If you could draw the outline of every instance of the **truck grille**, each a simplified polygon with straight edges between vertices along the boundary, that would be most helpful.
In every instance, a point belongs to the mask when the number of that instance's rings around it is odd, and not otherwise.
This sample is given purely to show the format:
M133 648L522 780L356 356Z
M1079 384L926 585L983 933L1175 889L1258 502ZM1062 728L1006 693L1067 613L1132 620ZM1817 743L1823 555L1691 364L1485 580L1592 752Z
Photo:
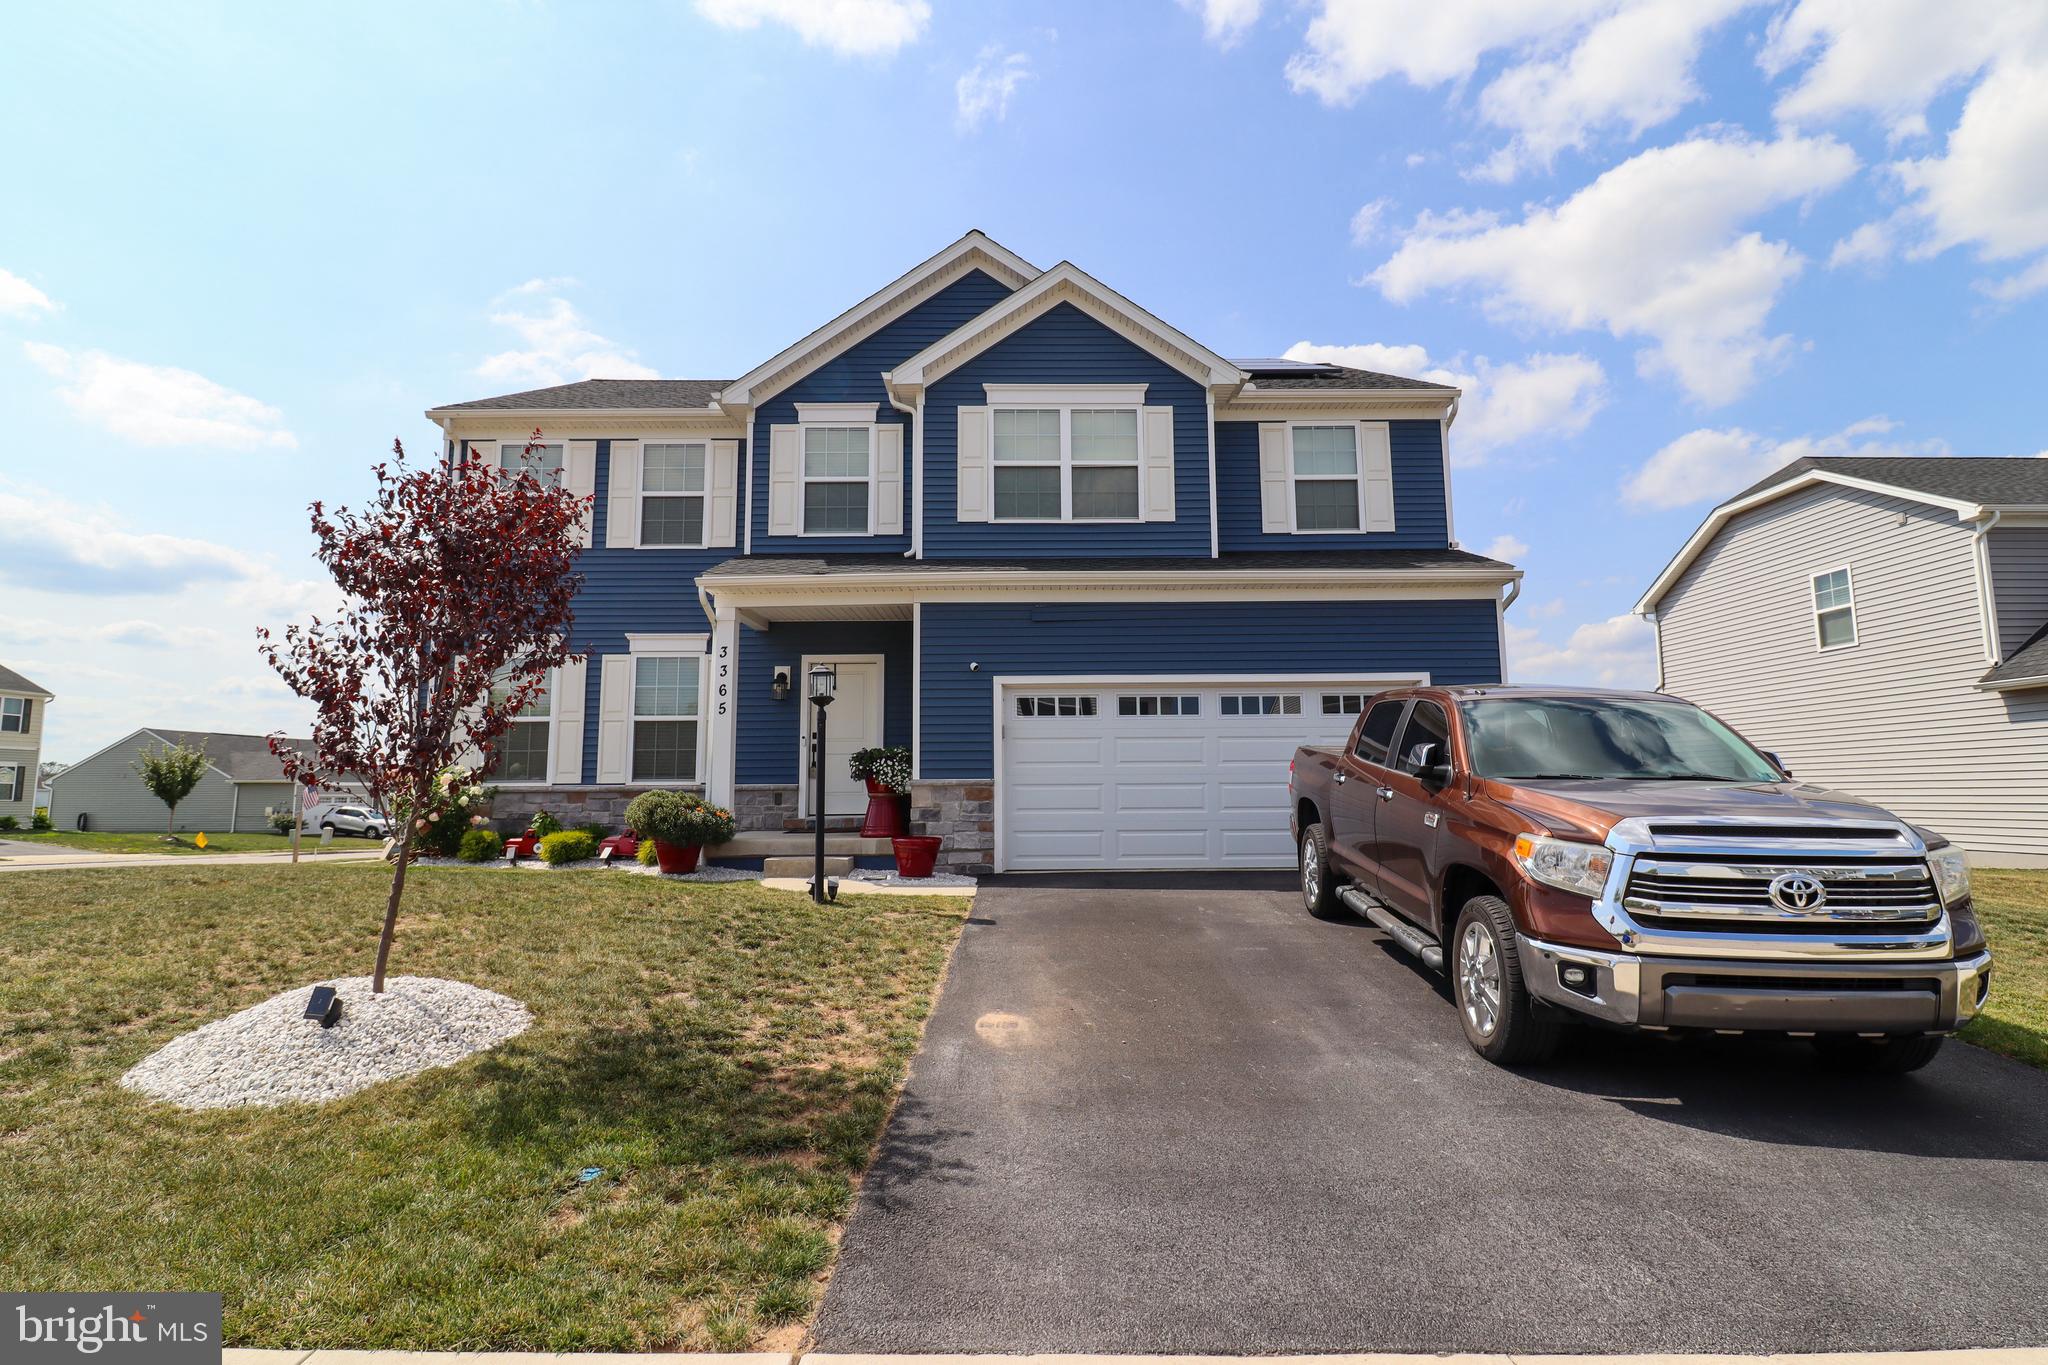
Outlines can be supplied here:
M1935 922L1942 912L1937 892L1925 863L1891 860L1803 859L1797 863L1764 862L1751 858L1661 857L1646 854L1635 861L1624 895L1624 906L1631 914L1672 928L1691 920L1697 927L1773 929L1837 933L1865 926L1876 933ZM1820 894L1773 899L1772 883L1787 875L1802 876L1818 884Z

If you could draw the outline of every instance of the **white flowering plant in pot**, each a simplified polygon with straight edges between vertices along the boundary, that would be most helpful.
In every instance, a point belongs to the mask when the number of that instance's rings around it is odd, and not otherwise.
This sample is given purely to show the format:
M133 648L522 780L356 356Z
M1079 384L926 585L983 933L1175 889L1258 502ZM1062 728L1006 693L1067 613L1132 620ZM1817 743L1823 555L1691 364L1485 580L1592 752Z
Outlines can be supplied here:
M849 766L851 776L897 794L907 793L910 786L912 761L911 750L903 745L862 749L852 754Z

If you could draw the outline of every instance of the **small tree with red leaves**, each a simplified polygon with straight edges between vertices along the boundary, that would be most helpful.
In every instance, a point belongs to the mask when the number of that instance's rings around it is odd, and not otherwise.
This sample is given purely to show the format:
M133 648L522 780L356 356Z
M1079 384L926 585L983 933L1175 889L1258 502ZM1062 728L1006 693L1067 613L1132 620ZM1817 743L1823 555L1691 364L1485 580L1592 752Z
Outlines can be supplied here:
M259 628L261 653L289 686L318 707L310 753L270 736L270 747L294 782L316 782L323 776L355 780L403 825L375 965L373 991L382 992L413 843L437 805L436 782L445 769L471 755L487 754L520 710L542 693L550 670L576 658L568 649L573 600L582 582L574 569L587 502L525 466L515 476L470 457L423 467L408 466L402 444L394 442L393 461L376 466L377 494L362 510L310 508L318 556L346 597L335 619L285 627L281 641Z

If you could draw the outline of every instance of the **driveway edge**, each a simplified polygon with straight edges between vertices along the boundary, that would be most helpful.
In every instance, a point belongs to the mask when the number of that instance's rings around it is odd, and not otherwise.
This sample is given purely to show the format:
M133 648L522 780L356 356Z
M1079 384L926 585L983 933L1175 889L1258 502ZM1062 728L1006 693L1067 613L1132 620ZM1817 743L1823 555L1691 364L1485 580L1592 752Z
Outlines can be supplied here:
M1037 1354L1033 1355L794 1353L647 1353L439 1352L384 1350L283 1350L231 1348L223 1351L223 1365L455 1365L582 1365L734 1365L1241 1365L1253 1358L1261 1365L1586 1365L1591 1362L1631 1365L1727 1365L1731 1362L1783 1362L1787 1365L2048 1365L2048 1348L1994 1348L1889 1352L1841 1352L1755 1355L1707 1354L1543 1355L1471 1353L1426 1355L1413 1353L1261 1356Z

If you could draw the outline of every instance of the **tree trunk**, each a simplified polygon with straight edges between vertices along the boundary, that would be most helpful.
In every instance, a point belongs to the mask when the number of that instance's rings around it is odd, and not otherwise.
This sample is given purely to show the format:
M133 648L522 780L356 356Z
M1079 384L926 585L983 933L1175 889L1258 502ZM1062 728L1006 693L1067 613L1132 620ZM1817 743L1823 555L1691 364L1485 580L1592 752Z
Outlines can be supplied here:
M416 831L414 820L407 818L405 836L400 844L377 952L373 981L373 994L382 994L384 987L388 957L395 935L395 931L410 853Z
M167 839L175 843L175 803L170 803L168 808L167 823Z

